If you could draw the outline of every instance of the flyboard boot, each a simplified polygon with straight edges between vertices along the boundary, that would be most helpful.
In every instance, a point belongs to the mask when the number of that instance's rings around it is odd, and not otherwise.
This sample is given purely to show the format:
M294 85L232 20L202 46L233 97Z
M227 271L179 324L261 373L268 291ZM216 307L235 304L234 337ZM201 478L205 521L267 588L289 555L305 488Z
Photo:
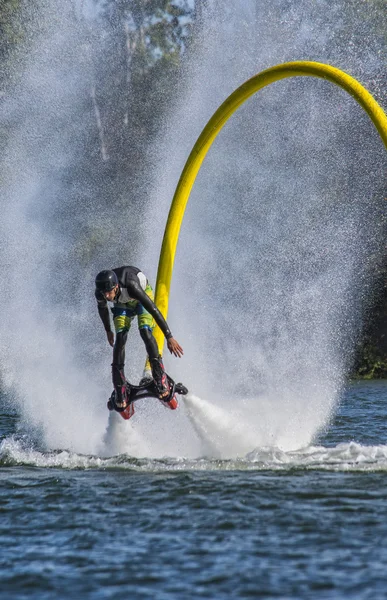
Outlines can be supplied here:
M139 382L139 386L146 385L152 382L153 380L152 371L151 369L149 357L147 357L144 368L141 380Z
M160 401L167 407L173 410L178 407L178 403L176 397L174 393L174 389L171 389L167 375L165 371L161 356L159 356L150 360L151 369L153 378L158 394Z
M129 419L135 412L133 403L130 402L129 395L128 384L125 377L124 370L124 365L115 365L113 362L112 367L112 375L114 390L108 402L108 409L113 410L114 409L121 413L122 417L125 419Z

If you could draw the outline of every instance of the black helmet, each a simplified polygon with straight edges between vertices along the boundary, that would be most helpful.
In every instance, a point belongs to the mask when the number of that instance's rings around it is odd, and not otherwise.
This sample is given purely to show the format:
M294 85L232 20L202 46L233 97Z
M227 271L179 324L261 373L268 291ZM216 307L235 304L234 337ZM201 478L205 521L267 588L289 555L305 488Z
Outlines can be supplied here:
M104 270L97 274L95 281L96 289L101 292L105 293L110 291L118 284L118 280L117 276L115 272L111 270Z

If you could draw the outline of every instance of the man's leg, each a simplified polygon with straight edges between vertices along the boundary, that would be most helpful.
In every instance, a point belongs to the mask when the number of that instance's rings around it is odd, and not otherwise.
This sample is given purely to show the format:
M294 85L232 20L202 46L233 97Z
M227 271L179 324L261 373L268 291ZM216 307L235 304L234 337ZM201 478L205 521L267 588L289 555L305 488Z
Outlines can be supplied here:
M140 335L144 342L148 356L142 381L145 380L146 376L147 365L149 364L151 370L152 376L158 390L161 399L169 394L169 387L163 364L158 349L157 343L153 335L153 331L155 324L153 317L140 303L137 310L138 318L138 323ZM152 287L148 284L145 290L145 292L153 301L154 299Z
M153 379L155 382L160 398L163 398L169 394L169 387L167 378L162 361L161 356L159 356L157 343L150 328L146 327L142 327L139 331L142 338L145 344L149 359Z
M127 331L120 331L116 336L113 352L112 373L112 380L114 388L116 392L116 405L120 408L125 407L127 403L126 380L124 371L125 357L125 345L127 338Z
M127 404L128 400L127 396L126 381L124 370L125 360L125 346L132 319L123 315L119 315L114 318L114 324L116 332L116 336L113 351L112 374L112 380L114 388L116 392L116 404L118 408L124 408Z

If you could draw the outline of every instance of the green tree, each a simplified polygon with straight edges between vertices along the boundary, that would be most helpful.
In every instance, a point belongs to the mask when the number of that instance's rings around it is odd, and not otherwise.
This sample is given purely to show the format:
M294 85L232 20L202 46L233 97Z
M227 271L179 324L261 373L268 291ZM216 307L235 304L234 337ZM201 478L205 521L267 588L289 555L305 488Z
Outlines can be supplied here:
M154 140L179 80L182 57L190 36L191 10L188 5L164 0L103 0L95 3L95 13L87 16L76 13L82 42L76 53L78 57L74 68L80 69L80 76L89 81L89 96L85 101L82 126L84 138L82 154L77 152L77 158L64 175L66 179L66 198L58 200L58 207L63 206L63 213L57 222L62 227L67 220L76 217L82 228L82 235L73 247L74 263L89 264L102 252L106 255L107 240L120 235L120 228L125 226L125 238L131 239L131 248L136 242L136 219L141 221L146 191L143 184L147 170L152 168L148 163L150 146ZM95 215L101 215L101 223L96 223ZM68 232L73 226L69 220ZM103 219L102 215L112 216Z
M181 57L190 28L183 22L189 18L191 10L186 3L177 4L168 0L105 0L98 3L98 16L91 26L91 54L94 65L95 79L92 95L101 143L101 155L103 159L125 164L132 170L141 162L143 153L156 130L163 108L167 105L174 80L178 73Z
M21 11L21 0L0 0L0 95L4 94L7 83L11 77L9 68L10 64L10 57L23 37L23 27L20 15Z

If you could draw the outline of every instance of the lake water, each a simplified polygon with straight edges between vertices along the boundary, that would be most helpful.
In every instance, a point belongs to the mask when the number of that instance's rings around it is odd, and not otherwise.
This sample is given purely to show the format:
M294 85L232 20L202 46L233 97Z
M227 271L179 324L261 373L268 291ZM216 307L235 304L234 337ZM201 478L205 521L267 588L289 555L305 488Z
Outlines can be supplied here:
M231 460L169 458L161 459L134 458L126 454L107 458L81 455L62 450L46 452L18 430L18 419L4 399L0 416L0 597L16 599L88 598L103 599L274 598L375 599L387 597L387 452L386 434L387 414L387 381L355 382L348 389L329 428L310 447L290 452L267 448L255 450L243 457Z

